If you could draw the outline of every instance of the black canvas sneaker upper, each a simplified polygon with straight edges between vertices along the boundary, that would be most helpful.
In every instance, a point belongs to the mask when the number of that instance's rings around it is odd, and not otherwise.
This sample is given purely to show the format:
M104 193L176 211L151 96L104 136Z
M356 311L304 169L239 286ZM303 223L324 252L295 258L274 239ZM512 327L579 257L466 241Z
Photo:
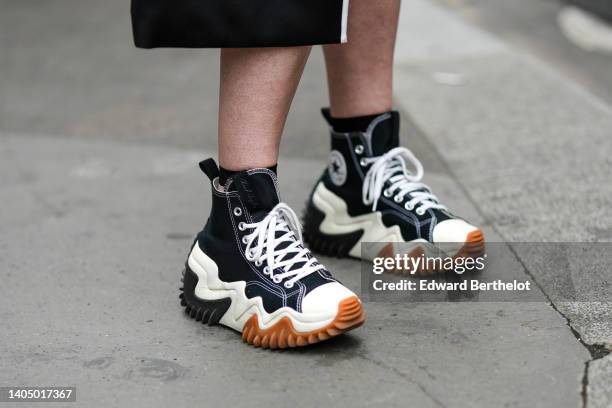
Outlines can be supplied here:
M210 216L204 228L197 236L197 243L202 251L218 265L219 278L225 282L245 282L245 294L248 298L261 297L266 313L272 313L281 307L289 307L301 313L302 301L306 295L319 286L336 281L322 264L303 246L298 218L288 206L280 201L275 173L264 167L241 172L229 178L224 186L218 185L218 169L213 159L208 159L199 165L212 182L212 208Z
M365 132L353 132L345 133L335 132L331 126L331 151L329 155L328 166L319 181L324 183L325 187L346 202L348 214L353 217L377 211L381 212L383 223L389 227L397 225L400 229L403 239L407 241L422 239L433 242L433 230L438 223L455 217L438 200L427 186L421 182L423 171L421 163L408 149L399 146L399 114L395 110L375 117ZM323 115L330 123L330 110L322 109Z

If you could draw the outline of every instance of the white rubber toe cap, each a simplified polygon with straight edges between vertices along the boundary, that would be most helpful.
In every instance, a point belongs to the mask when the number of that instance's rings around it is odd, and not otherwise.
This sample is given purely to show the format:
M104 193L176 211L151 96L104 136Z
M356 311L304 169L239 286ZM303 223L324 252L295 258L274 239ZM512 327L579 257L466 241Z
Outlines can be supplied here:
M473 232L478 230L478 228L461 219L448 219L439 223L434 227L433 234L433 239L434 243L441 243L445 242L454 243L465 243L468 239L468 235Z
M356 295L349 289L337 282L330 282L317 287L306 295L302 302L302 313L311 314L323 314L325 313L334 314L338 311L338 306L341 301L350 297L356 297Z

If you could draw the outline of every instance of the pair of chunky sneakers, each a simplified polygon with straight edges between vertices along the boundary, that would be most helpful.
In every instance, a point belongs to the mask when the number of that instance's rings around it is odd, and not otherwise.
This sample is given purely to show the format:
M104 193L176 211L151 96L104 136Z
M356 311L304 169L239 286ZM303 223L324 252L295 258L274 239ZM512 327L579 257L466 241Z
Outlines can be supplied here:
M460 243L454 256L485 243L479 229L452 215L421 181L424 168L409 150L399 146L399 119L397 111L377 116L365 132L341 133L331 130L332 147L327 168L311 193L304 216L304 236L296 213L280 200L275 172L265 168L248 169L233 176L222 186L219 181L219 169L212 158L201 162L200 167L210 180L212 187L212 210L205 227L196 237L185 265L181 302L190 316L205 323L224 325L242 333L243 339L253 346L272 349L303 346L331 338L362 325L365 317L359 297L332 276L305 245L305 240L314 251L327 255L370 259L376 255L392 256L395 250L394 243ZM381 243L374 254L362 250L362 242ZM324 116L330 121L329 111L323 110Z

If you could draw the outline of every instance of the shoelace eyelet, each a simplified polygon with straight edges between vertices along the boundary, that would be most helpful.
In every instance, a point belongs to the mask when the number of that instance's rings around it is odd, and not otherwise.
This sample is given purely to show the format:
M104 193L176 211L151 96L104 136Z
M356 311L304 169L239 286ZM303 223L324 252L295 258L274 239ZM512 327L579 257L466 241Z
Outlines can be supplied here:
M411 211L415 208L414 207L413 205L409 205L409 203L406 203L404 207L406 210Z
M286 280L294 282L323 268L307 250L305 254L301 241L299 218L292 209L283 203L278 203L267 216L257 223L245 223L244 228L253 230L251 234L244 234L240 239L247 245L240 248L244 250L243 257L253 264L265 266L261 269L255 269L260 271L279 287ZM278 270L280 274L275 274L274 264L275 260L279 263ZM272 260L270 265L266 264L268 260ZM248 215L243 208L243 215ZM302 265L297 267L297 263Z
M284 285L285 288L290 289L295 285L293 283L285 282Z
M423 166L410 150L403 147L396 147L378 157L362 157L360 162L365 168L361 171L365 173L363 182L362 199L364 205L371 205L373 211L375 211L380 198L388 195L385 189L394 191L404 199L409 194L416 192L420 193L411 198L414 209L422 205L425 209L418 212L423 216L428 208L446 210L446 207L439 203L428 186L421 181L424 173ZM397 203L408 201L396 199ZM410 165L414 169L409 169Z
M364 150L364 149L363 145L356 145L354 150L356 154L362 154Z
M397 194L394 198L394 201L397 203L401 203L403 201L403 197L402 197L398 195Z
M385 197L390 198L393 194L394 193L387 189L385 189L383 193Z
M235 217L236 216L241 216L242 214L242 209L239 207L235 207L233 212L234 212Z
M367 162L365 158L362 158L360 161L360 165L363 167L367 166Z
M246 228L246 226L244 222L240 222L238 226L238 228L240 231L244 231Z
M425 211L422 210L422 208L418 208L416 211L417 214L420 215L424 215Z

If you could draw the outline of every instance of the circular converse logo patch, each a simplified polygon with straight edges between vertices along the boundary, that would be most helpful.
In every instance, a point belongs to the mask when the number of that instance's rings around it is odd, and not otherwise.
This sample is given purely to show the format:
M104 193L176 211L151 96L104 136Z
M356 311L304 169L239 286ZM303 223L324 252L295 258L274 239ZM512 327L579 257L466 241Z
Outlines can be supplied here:
M347 175L347 168L345 160L343 156L340 152L336 150L332 150L328 157L328 172L330 176L331 180L335 185L339 186L343 185L346 181Z

